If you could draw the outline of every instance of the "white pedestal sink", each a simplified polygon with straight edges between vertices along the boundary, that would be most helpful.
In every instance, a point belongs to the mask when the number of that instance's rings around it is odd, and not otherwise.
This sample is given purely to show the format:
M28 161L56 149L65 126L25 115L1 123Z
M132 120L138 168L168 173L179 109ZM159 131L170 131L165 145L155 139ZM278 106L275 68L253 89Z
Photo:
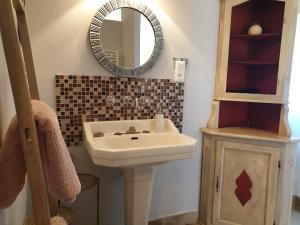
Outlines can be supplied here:
M183 159L192 158L195 152L195 145L197 141L195 139L179 133L172 121L165 119L164 122L165 128L165 132L155 132L155 125L154 120L134 120L116 121L90 122L84 123L84 143L93 162L97 165L112 167L121 167L125 175L126 214L126 225L148 225L149 211L151 200L153 181L153 172L154 166L170 161ZM131 126L131 131L138 132L130 135L128 131Z

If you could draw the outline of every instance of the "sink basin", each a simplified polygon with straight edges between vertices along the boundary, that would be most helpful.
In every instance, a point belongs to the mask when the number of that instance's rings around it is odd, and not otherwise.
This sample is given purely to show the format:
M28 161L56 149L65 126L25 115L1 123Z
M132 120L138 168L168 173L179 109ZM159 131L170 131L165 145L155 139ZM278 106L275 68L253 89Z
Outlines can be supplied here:
M154 166L173 160L192 158L195 152L196 140L185 135L179 133L171 120L163 119L163 125L164 129L163 132L157 132L155 125L155 120L138 120L116 121L92 122L87 122L83 124L84 128L84 143L91 158L96 165L112 167L121 167L124 173L126 204L126 225L148 225L149 212L152 192L153 180L153 174Z
M103 166L114 167L119 167L134 166L142 164L152 164L166 162L172 160L184 159L193 157L195 149L196 140L185 135L179 133L171 120L166 119L164 120L165 128L165 132L155 132L154 120L142 120L120 121L88 122L84 124L84 142L91 158L95 164ZM130 127L135 127L137 134L124 134ZM94 137L95 134L101 133L101 137ZM120 133L123 135L115 135Z

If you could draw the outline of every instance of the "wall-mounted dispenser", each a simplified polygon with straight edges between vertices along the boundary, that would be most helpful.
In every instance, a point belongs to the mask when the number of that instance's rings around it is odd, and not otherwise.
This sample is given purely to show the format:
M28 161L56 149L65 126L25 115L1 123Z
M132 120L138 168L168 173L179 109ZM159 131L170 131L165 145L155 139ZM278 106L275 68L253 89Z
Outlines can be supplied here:
M188 61L188 59L186 58L173 58L174 72L174 81L177 82L184 82L185 78L185 74L186 68Z

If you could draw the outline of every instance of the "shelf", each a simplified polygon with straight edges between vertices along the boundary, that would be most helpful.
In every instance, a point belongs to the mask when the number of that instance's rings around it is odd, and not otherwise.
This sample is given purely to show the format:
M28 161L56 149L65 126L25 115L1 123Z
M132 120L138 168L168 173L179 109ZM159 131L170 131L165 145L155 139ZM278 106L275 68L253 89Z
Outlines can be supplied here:
M208 134L213 135L217 135L227 137L246 138L256 140L267 141L279 143L295 143L299 141L300 141L300 139L298 138L290 137L292 138L286 137L284 137L274 133L257 129L250 128L244 127L229 127L227 128L205 128L201 129L202 132Z
M259 61L251 60L248 60L244 61L231 61L228 63L233 64L248 65L255 65L259 66L270 65L278 65L279 63L280 62L270 61Z
M226 92L240 93L262 94L275 95L277 92L278 70L278 64L276 64L276 60L272 61L272 60L268 61L260 60L244 60L246 61L236 60L237 61L231 60L228 66L227 79L226 88Z
M246 89L248 90L239 89L233 90L235 89L229 90L231 89L227 89L226 92L229 93L233 93L248 94L260 94L259 90L255 89Z
M245 93L235 93L227 92L227 95L231 97L218 97L214 98L214 100L219 101L238 102L247 102L260 103L279 104L288 104L288 102L281 100L269 99L267 100L263 98L266 97L273 96L275 95L263 94L255 94L249 93L251 94ZM258 97L256 98L248 98L247 94L248 95L254 95Z
M218 124L219 128L234 127L248 127L271 132L278 133L279 129L281 110L282 106L279 104L254 103L245 102L221 101L219 108L219 120Z
M231 38L250 39L248 40L262 40L276 38L280 38L281 36L281 34L279 33L267 33L265 34L256 35L240 34L231 34Z

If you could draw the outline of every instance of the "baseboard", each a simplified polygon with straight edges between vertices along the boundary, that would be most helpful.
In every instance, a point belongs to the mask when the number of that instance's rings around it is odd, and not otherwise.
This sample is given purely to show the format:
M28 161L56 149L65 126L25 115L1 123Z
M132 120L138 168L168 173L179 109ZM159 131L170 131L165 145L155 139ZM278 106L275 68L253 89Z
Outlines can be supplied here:
M149 222L149 225L182 225L197 224L198 216L199 216L198 212L188 212L182 214L171 216L164 218L152 221Z
M300 197L298 196L294 196L293 199L293 208L298 211L300 212Z

